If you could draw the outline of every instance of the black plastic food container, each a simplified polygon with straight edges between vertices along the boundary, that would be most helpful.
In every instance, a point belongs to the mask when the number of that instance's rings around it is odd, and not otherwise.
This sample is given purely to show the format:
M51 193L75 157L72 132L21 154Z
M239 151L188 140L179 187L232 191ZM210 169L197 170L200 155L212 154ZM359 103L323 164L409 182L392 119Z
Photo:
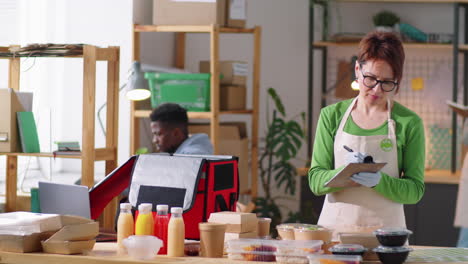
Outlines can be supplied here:
M377 230L373 232L376 236L379 242L384 246L388 246L392 247L403 246L406 242L407 241L410 234L413 232L404 228L383 228L381 229L377 229Z
M361 256L368 250L361 245L355 244L337 244L330 248L329 251L333 253L335 255L359 255Z
M408 247L404 246L405 247L392 247L380 246L378 247L373 249L373 251L377 253L378 256L380 261L384 264L401 264L405 262L408 256L410 251L412 251L412 249Z

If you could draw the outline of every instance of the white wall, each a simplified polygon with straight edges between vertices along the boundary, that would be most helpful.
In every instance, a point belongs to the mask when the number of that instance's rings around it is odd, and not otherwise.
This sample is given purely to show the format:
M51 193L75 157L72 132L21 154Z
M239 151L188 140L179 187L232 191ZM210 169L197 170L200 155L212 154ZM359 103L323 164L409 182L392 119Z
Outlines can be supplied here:
M114 46L120 46L120 85L125 83L131 60L132 28L132 2L126 0L110 1L112 0L95 1L90 0L78 1L42 0L36 1L23 0L15 2L16 9L14 16L18 19L10 25L16 31L6 31L7 35L3 35L3 31L0 45L5 46L12 44L19 44L23 46L33 43L80 43L96 45L101 47ZM42 152L55 151L56 146L53 142L59 140L76 140L81 142L82 132L82 101L83 59L41 58L22 58L21 63L21 90L34 92L33 108L35 115ZM44 176L48 178L55 175L59 172L74 172L73 177L79 177L81 173L81 164L80 160L60 159L40 159L39 163L36 158L20 158L20 167L19 176L23 177L25 166L29 164L29 172L35 168L39 169L39 174L32 173L25 174L25 177ZM119 117L119 163L125 162L129 155L129 104L121 94ZM99 61L98 66L96 90L96 111L106 100L105 94L106 88L106 65ZM102 147L106 144L96 119L96 147ZM95 178L104 176L104 162L97 162ZM7 87L7 73L2 75L1 87ZM2 72L7 72L6 63L2 60ZM2 161L0 168L4 165Z

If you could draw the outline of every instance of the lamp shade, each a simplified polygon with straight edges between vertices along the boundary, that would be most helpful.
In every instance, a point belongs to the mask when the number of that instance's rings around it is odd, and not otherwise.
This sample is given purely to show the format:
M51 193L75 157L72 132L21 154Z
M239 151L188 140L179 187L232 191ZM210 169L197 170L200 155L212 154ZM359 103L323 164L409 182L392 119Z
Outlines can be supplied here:
M132 73L130 77L128 82L128 86L126 96L129 100L137 101L142 100L144 100L150 97L151 93L148 87L148 81L144 78L144 74L141 70L141 66L139 62L135 61L132 66Z

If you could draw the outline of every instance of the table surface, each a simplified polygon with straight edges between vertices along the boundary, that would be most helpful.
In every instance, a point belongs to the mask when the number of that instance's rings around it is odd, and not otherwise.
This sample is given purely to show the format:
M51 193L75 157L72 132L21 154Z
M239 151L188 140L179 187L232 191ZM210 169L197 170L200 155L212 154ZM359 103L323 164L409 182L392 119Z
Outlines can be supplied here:
M144 261L136 260L124 255L118 255L117 250L116 243L109 242L111 243L96 243L94 249L86 255L64 255L40 253L22 253L0 252L0 263L19 264L28 264L32 263L37 264L90 264L104 264L133 263L152 263L197 264L201 264L205 263L209 264L213 263L230 264L242 263L255 264L266 263L264 262L238 261L230 260L226 258L221 259L217 258L186 257L180 258L172 258L164 256L157 256L154 260ZM404 262L407 264L418 264L422 262ZM446 263L448 262L430 262L433 264L439 264ZM468 264L468 261L464 262L451 262L462 264L460 263ZM365 263L381 263L379 262L362 262ZM413 247L417 249L421 247Z

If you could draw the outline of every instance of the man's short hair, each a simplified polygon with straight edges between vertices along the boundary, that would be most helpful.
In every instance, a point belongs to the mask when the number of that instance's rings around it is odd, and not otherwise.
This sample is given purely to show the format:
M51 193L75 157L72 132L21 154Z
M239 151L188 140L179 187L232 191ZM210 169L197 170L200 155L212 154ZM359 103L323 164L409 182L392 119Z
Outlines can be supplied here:
M186 109L185 109L178 104L172 103L164 103L155 108L150 115L151 122L157 122L164 123L164 125L168 125L173 128L177 127L181 128L184 133L188 135L188 118Z

